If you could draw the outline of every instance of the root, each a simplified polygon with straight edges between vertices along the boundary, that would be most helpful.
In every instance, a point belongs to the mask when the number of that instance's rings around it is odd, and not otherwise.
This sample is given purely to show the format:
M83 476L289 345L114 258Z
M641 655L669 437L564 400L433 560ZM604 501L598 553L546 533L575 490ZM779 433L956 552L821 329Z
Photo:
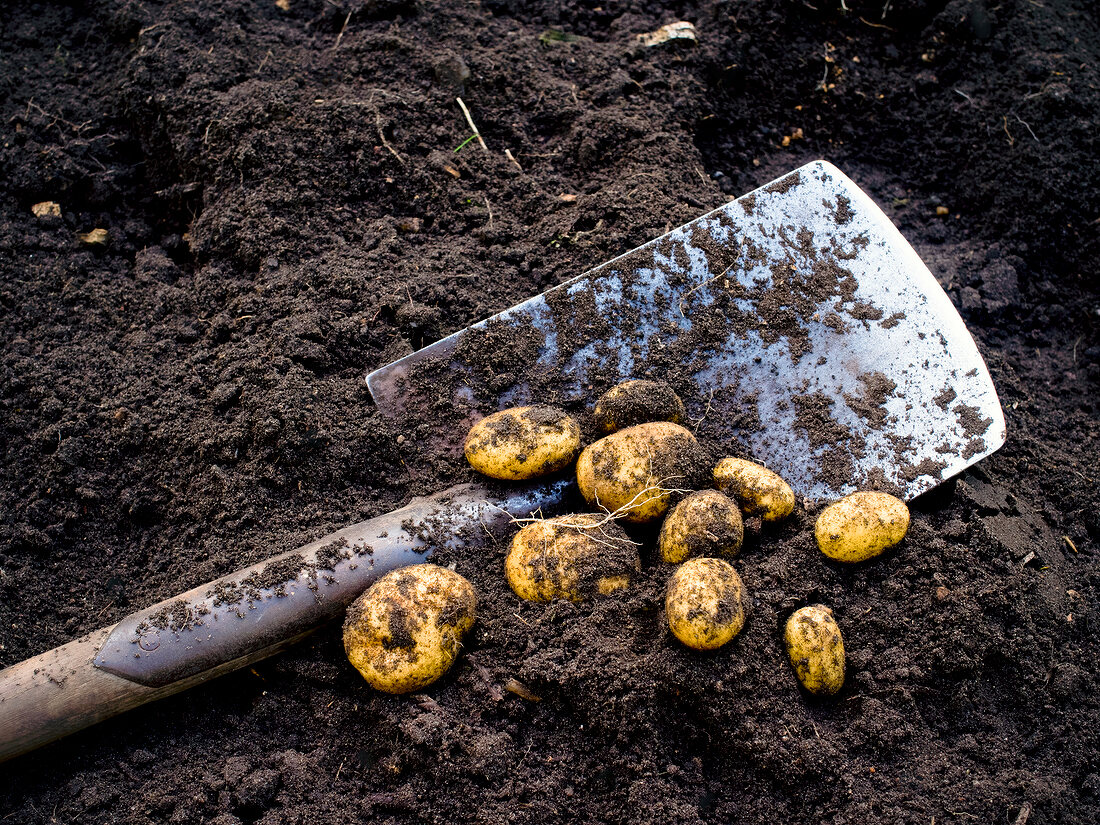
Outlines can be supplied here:
M594 540L612 546L623 539L613 539L604 532L603 528L610 523L616 522L630 512L641 508L653 501L670 494L678 494L685 495L694 491L692 489L664 486L668 483L683 476L670 476L640 490L628 502L612 511L597 500L595 504L603 515L596 521L586 524L570 524L575 529L597 531L604 535L609 541ZM541 513L541 508L527 517L517 517L490 502L486 502L507 515L511 524L525 525L549 520ZM627 538L631 544L640 545L640 543Z

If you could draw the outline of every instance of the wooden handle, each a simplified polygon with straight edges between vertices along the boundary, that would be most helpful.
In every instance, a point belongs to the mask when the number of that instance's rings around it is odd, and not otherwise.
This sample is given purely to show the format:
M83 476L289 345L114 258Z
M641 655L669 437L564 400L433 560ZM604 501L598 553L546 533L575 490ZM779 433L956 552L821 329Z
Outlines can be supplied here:
M92 660L113 629L113 625L89 634L75 641L23 661L0 672L0 762L19 755L138 706L182 691L202 682L268 657L297 642L309 633L302 633L195 675L161 687L149 687L109 673L94 666Z
M0 762L140 705L170 695L275 654L343 614L345 606L382 574L401 566L418 563L447 542L466 542L468 529L475 525L489 533L510 527L510 513L550 512L573 486L571 481L563 479L514 490L498 495L478 485L461 485L344 529L308 545L248 567L126 617L118 623L0 671Z

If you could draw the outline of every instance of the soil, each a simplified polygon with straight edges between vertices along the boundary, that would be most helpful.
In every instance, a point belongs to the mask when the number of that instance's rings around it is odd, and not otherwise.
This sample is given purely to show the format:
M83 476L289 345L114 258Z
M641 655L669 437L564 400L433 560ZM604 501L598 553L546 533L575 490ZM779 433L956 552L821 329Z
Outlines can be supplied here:
M662 610L667 569L655 561L653 536L641 532L643 569L629 589L586 603L520 603L501 575L506 543L488 537L440 553L476 586L480 617L450 675L415 697L376 694L345 660L338 621L278 657L129 713L5 764L0 771L0 819L5 822L234 823L453 822L933 822L1092 823L1100 820L1099 496L1095 458L1100 447L1100 192L1097 188L1100 28L1091 0L913 0L792 3L715 0L685 3L344 0L253 2L103 0L78 6L49 2L0 8L0 667L17 663L156 602L462 479L470 471L421 451L428 432L400 432L372 407L365 373L632 248L818 156L834 162L879 202L928 264L963 315L991 370L1009 423L1002 450L915 503L909 538L877 562L852 568L826 562L812 545L812 510L749 535L735 564L751 597L750 618L738 638L714 654L692 654L667 635ZM836 698L816 700L801 692L782 651L782 624L796 607L828 603L845 635L849 675ZM635 36L679 19L694 22L699 42L641 48ZM487 387L530 354L497 349L483 340ZM455 96L466 102L489 150L473 141ZM945 392L963 427L984 422ZM867 384L869 408L885 388Z

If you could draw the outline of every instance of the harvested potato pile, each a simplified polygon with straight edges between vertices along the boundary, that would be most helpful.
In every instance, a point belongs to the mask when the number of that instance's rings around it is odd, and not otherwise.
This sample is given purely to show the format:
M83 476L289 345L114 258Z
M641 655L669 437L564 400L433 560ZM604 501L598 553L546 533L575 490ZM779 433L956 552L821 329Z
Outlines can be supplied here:
M457 657L463 636L474 624L477 599L472 585L456 572L430 564L420 564L392 571L381 578L349 607L343 633L345 650L351 662L373 688L389 693L405 693L425 687L447 672Z
M631 574L641 569L637 547L617 524L602 514L574 514L534 522L521 529L513 539L505 564L506 577L513 591L524 600L548 602L556 598L578 601L597 595L604 595L629 586Z
M789 518L798 503L790 485L776 473L748 459L728 457L713 466L692 433L678 423L684 418L684 405L666 383L633 379L610 389L596 404L592 417L598 429L610 433L581 450L581 432L577 422L562 410L544 406L516 407L490 415L473 426L465 442L466 455L473 469L497 479L527 479L566 468L577 454L576 473L579 489L589 504L603 511L533 520L515 534L505 561L505 575L512 590L522 599L546 603L559 598L575 602L628 589L633 574L641 569L638 546L616 522L645 526L664 517L656 544L660 562L677 565L668 582L664 604L669 631L689 649L704 651L720 648L736 636L745 624L748 600L742 579L726 558L739 554L745 535L744 517L756 518L755 528ZM344 630L349 657L371 683L390 692L410 691L437 678L453 661L461 634L473 621L474 595L465 579L427 564L386 576L355 605ZM856 492L822 510L814 529L822 553L848 563L870 559L904 538L910 516L904 503L889 495ZM830 608L814 604L794 612L786 624L783 641L797 678L810 694L829 697L841 689L845 674L845 646ZM697 489L709 479L717 489ZM414 576L398 586L396 576Z

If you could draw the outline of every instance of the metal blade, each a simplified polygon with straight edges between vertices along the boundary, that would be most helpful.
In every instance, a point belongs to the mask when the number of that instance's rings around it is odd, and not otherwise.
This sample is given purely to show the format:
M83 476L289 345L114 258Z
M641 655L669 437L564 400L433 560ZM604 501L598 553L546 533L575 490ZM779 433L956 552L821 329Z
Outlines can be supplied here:
M555 403L576 411L590 410L598 396L621 379L647 377L668 380L683 397L697 434L727 454L749 457L775 470L807 499L829 499L872 486L913 498L1001 447L1005 438L1004 416L986 365L953 305L909 244L867 195L831 164L816 161L585 274L369 374L367 382L376 404L405 430L428 436L428 450L461 451L462 434L473 420L501 408L528 403Z

